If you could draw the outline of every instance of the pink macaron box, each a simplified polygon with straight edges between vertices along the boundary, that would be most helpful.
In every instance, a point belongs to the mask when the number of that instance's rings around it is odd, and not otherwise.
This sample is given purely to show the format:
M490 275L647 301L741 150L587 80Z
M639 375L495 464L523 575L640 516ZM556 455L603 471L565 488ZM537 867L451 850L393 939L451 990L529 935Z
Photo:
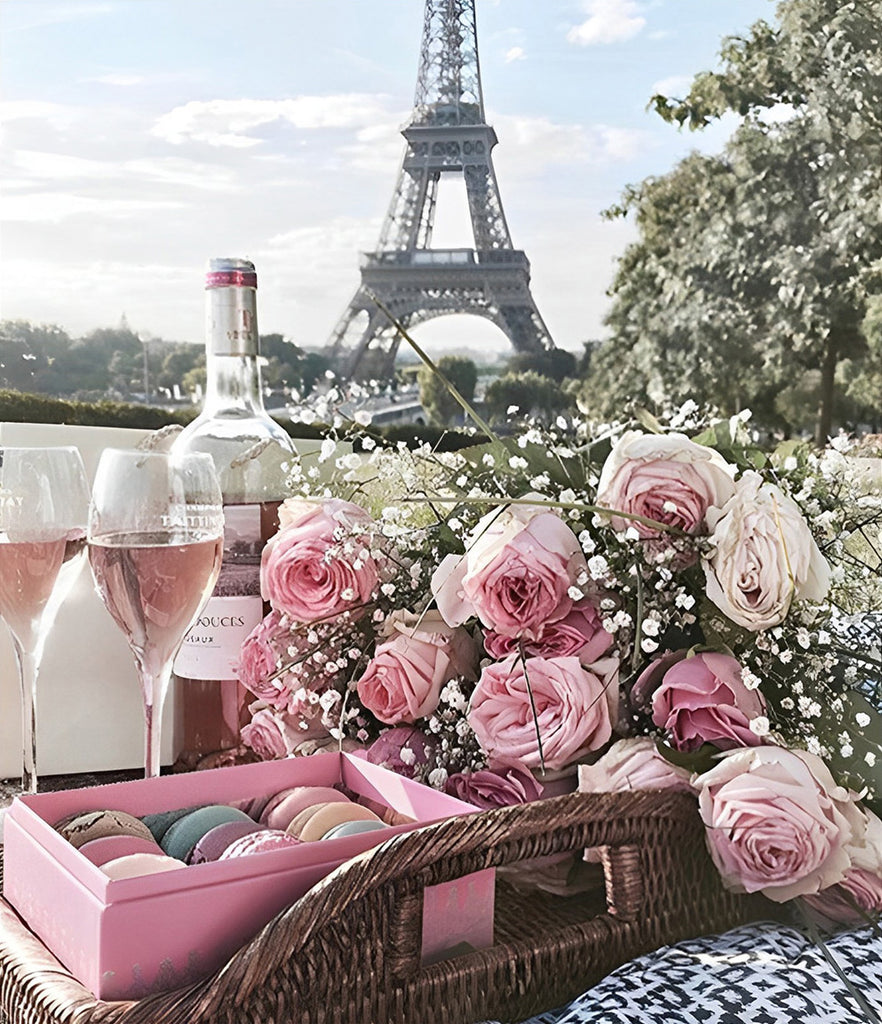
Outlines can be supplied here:
M476 811L474 807L345 753L326 754L17 798L5 820L3 894L45 944L82 984L103 1000L130 999L192 982L215 971L268 921L341 863L396 834L439 819ZM198 804L231 803L294 786L332 786L341 783L367 801L387 806L415 823L231 859L194 865L166 873L111 880L51 826L65 816L87 810L110 808L140 816ZM425 891L422 957L431 961L464 944L477 949L492 944L494 876L491 869Z

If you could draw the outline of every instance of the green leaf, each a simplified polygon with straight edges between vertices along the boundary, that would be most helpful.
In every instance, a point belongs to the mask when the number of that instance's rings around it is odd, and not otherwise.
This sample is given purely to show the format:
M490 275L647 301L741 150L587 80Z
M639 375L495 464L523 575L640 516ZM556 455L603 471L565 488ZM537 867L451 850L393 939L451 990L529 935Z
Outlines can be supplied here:
M695 751L679 751L674 749L660 740L656 740L656 747L660 755L671 764L700 774L709 770L713 767L720 752L718 748L709 743L705 743Z
M635 417L640 424L642 426L651 433L658 434L664 433L664 429L659 421L645 408L636 408L634 414Z

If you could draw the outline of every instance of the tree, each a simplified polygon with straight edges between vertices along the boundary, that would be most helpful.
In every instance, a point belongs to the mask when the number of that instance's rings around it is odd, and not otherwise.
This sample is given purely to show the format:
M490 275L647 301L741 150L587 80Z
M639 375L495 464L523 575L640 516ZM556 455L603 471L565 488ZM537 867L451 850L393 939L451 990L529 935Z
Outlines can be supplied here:
M162 359L155 378L157 386L173 391L175 385L181 386L185 375L201 362L204 366L204 351L201 346L191 343L165 343L161 349Z
M634 214L640 235L622 256L612 288L614 302L607 321L613 334L596 355L582 401L606 416L618 412L629 394L661 404L693 397L732 413L747 404L774 420L774 394L809 370L819 373L816 437L822 441L832 430L838 365L844 360L862 360L868 351L863 325L869 297L882 291L882 11L875 0L783 0L776 28L759 21L746 36L724 42L721 71L698 74L684 100L653 97L655 108L667 120L697 130L729 111L744 118L720 157L693 154L667 174L629 189L610 216ZM767 117L771 107L786 117Z
M516 374L508 373L491 382L485 393L485 402L491 421L497 423L509 422L516 418L523 420L529 418L548 420L572 406L572 398L548 377L532 371Z
M842 373L846 395L858 405L860 420L870 424L877 433L882 420L882 293L874 296L868 301L867 310L862 329L867 342L867 357L858 364L846 363L842 368Z
M441 427L449 426L461 411L460 405L451 394L440 377L427 366L422 366L418 373L419 392L420 402L427 414L431 423ZM475 363L466 357L453 355L444 355L437 360L437 367L467 402L473 402L477 379L477 368Z
M70 347L71 338L57 325L36 325L24 320L0 321L0 387L29 392L45 391L44 381L56 358Z
M568 350L555 348L532 353L517 353L509 361L507 370L511 373L522 373L531 371L547 377L559 384L568 378L575 377L577 362L576 356Z

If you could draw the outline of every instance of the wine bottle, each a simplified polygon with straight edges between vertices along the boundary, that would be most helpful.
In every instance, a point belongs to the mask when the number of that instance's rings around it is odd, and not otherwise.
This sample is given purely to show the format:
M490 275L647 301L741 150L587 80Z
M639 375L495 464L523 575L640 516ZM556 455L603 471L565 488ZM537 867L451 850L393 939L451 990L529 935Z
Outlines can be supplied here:
M262 392L256 307L257 275L253 264L243 259L211 259L206 279L206 388L202 412L176 439L172 450L208 452L215 461L224 500L225 528L223 557L219 580L203 612L186 637L174 665L176 747L180 749L174 768L182 770L236 763L249 757L241 743L240 728L247 719L247 705L252 698L238 680L235 666L242 643L266 611L260 595L259 573L262 548L278 526L277 509L285 494L285 481L296 454L288 434L265 413Z

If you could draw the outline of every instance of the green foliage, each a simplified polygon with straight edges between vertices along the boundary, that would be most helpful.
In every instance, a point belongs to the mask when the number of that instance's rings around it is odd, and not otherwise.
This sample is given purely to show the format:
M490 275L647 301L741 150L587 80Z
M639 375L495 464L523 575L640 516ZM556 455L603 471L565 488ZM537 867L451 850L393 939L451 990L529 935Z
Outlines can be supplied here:
M428 366L422 365L417 376L419 386L420 402L435 427L446 427L462 414L460 405L450 392L441 377ZM445 355L438 359L436 365L441 372L467 402L473 402L477 378L477 367L470 358L453 355Z
M0 390L0 422L55 423L92 426L114 426L153 430L174 423L185 425L196 415L196 409L171 412L161 408L107 401L93 403L63 400L8 390Z
M872 424L877 432L882 421L882 293L870 296L862 328L867 344L867 353L863 360L845 363L841 366L843 389L847 397L862 411L862 419Z
M93 403L63 400L44 396L0 389L0 422L57 423L93 426L114 426L153 430L172 424L186 425L198 413L195 408L171 412L166 409L142 405L105 401ZM370 428L363 432L363 437L369 437L385 446L397 446L400 442L413 449L428 443L435 451L449 452L487 442L487 438L482 435L464 431L452 431L421 424L396 424ZM330 433L325 424L306 424L277 417L277 422L294 438L324 439ZM356 446L361 442L355 437Z
M554 348L533 353L517 353L509 361L507 369L508 373L522 373L531 371L549 378L559 384L568 378L576 376L577 362L576 356L572 352L562 349Z
M303 398L309 395L317 382L331 366L330 359L321 353L305 351L278 333L260 336L261 355L267 360L261 373L264 383L271 387L289 387Z
M55 325L35 325L25 321L0 321L0 387L68 398L120 398L144 397L145 383L154 399L158 387L171 393L177 384L188 394L205 385L205 356L202 344L168 342L158 338L142 339L123 322L118 328L99 328L76 340ZM262 378L271 387L288 388L302 397L307 396L331 364L322 353L304 351L279 334L261 335L261 351L265 359Z
M818 374L817 436L832 431L838 363L867 359L866 313L873 296L882 290L882 9L870 0L783 0L775 27L759 21L745 37L725 41L720 71L698 75L685 99L653 98L654 107L669 121L697 129L730 111L744 118L721 156L691 155L667 174L628 189L610 216L633 215L640 235L622 256L612 290L611 339L596 353L580 401L594 416L620 415L629 396L660 406L692 398L731 414L748 405L766 425L800 430L804 420L787 401L775 405L775 395L811 370ZM765 116L775 107L783 116Z
M489 439L484 435L462 430L450 430L427 424L391 424L380 427L371 427L365 434L392 447L403 442L408 448L415 448L428 444L435 452L450 452L468 448L474 445L487 443Z
M486 389L485 402L491 422L500 423L510 422L516 418L521 419L532 418L548 420L572 406L574 400L549 378L532 371L521 373L508 373L494 380ZM509 412L512 408L517 409L515 413Z

